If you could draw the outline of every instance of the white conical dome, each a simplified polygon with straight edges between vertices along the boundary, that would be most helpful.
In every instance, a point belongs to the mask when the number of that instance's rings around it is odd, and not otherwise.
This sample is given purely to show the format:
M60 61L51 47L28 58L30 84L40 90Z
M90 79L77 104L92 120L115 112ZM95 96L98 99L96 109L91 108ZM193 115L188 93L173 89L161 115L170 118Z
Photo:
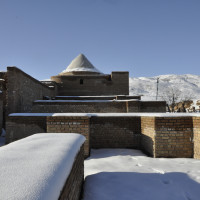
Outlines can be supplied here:
M93 66L87 58L82 54L79 55L73 60L72 61L68 67L63 71L59 74L63 75L66 74L70 72L83 72L96 73L101 74L101 72Z

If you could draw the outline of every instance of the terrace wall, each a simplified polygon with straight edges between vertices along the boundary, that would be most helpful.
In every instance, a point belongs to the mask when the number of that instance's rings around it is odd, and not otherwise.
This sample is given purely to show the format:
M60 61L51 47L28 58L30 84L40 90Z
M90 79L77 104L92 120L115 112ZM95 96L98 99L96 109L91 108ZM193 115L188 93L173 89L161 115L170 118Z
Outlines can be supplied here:
M11 113L24 112L30 112L32 108L32 104L34 100L41 99L43 99L43 96L55 96L55 90L45 85L40 82L16 67L7 67L6 79L7 95L7 114Z
M200 117L193 117L193 121L194 129L193 128L194 134L194 139L193 137L194 143L194 158L199 159L200 159Z
M84 147L82 146L80 150L75 159L73 166L66 182L60 195L59 200L80 200L84 178Z
M35 113L81 113L120 113L127 112L126 103L127 102L115 102L111 101L95 102L65 102L59 101L61 102L51 101L40 101L38 102L34 102L34 104L32 112Z
M156 117L155 120L155 133L156 131L155 140L155 157L178 157L189 158L193 157L193 124L192 117Z
M140 138L141 134L140 123L140 117L91 117L90 124L90 132L91 148L132 148L139 149L140 147Z
M154 102L144 102L136 100L130 101L100 101L102 100L93 101L87 100L89 101L75 101L77 100L69 101L56 100L47 101L43 100L41 101L37 101L33 103L33 107L32 112L35 113L125 113L129 112L130 113L135 112L133 113L142 112L163 112L163 114L166 110L166 102L158 102L160 101Z
M84 144L84 149L85 157L88 157L90 153L90 118L88 117L47 117L47 132L50 133L78 133L86 137L86 140Z
M190 158L192 157L200 159L200 117L190 116L180 116L172 117L166 115L166 117L162 116L146 116L141 114L131 115L125 114L117 116L111 116L108 114L101 115L91 114L87 116L76 116L68 114L68 116L47 116L30 116L29 117L23 116L9 116L7 123L7 127L6 142L8 143L39 132L55 132L79 133L83 135L87 138L85 145L85 157L89 155L90 148L134 148L143 150L154 157L185 157Z
M143 151L150 155L154 157L155 153L155 133L156 135L155 128L155 117L141 117L141 134L142 132L141 141L141 147Z
M32 135L36 133L45 133L46 131L46 117L44 116L22 116L18 117L14 116L10 116L7 121L6 124L6 144L26 137Z
M1 133L1 132L3 124L3 95L0 90L0 135Z

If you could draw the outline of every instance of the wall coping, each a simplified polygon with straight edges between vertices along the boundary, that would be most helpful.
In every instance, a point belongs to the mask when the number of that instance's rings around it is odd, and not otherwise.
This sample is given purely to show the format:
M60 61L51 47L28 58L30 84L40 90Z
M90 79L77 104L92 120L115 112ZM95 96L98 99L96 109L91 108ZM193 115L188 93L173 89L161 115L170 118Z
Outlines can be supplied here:
M66 181L70 173L77 154L85 140L84 136L77 134L71 133L67 134L63 133L43 133L39 134L36 134L12 143L7 145L0 149L0 154L1 160L0 171L3 171L3 176L1 176L1 196L5 199L13 199L14 196L16 200L17 199L22 199L22 197L26 197L26 199L44 199L53 200L58 199ZM15 158L15 166L13 169L13 158Z
M11 117L15 117L15 116L19 117L23 117L27 116L28 117L46 117L50 116L53 117L200 117L200 113L13 113L8 115Z
M128 99L126 100L37 100L33 102L36 103L55 103L53 102L58 103L73 102L87 102L94 103L98 102L96 103L111 102L123 102L132 101L130 102L135 101L141 101L137 99Z

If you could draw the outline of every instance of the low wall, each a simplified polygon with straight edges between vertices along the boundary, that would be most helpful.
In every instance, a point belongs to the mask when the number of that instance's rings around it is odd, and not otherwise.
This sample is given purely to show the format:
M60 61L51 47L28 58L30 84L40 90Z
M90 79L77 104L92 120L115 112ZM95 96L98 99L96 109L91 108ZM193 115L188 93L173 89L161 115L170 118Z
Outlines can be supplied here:
M83 144L80 150L75 159L73 166L66 182L62 190L60 195L59 200L80 200L81 195L83 186L84 178L84 149Z
M16 67L7 67L6 79L7 95L7 114L11 113L22 112L30 112L32 108L32 104L34 100L41 99L43 99L43 96L55 96L55 90L45 85L40 82Z
M6 122L6 144L26 137L37 133L42 133L46 132L46 116L17 116L19 117L13 116L9 116Z
M34 102L34 104L32 112L35 113L41 112L46 113L101 113L99 112L106 113L116 113L114 112L120 113L127 112L126 107L126 102L118 102L106 100L107 101L100 101L102 100L94 101L64 101L58 100L60 101L53 100L51 101L46 100L42 101L38 101Z
M0 149L0 157L1 161L0 170L3 174L0 179L0 199L33 199L64 200L80 200L84 178L84 152L83 145L85 138L78 134L67 134L41 133L26 138L10 144ZM15 167L13 167L13 158L15 163Z
M155 154L155 133L156 135L155 128L155 117L141 117L141 134L142 132L141 141L141 146L142 150L151 156L154 156Z
M52 117L48 116L46 120L48 121L46 122L47 128L47 132L52 133L79 133L84 136L85 136L86 140L84 144L84 149L85 157L88 157L90 154L90 118L86 116L80 117L74 117L76 116L70 117L66 117L62 116L60 117L58 116Z
M200 117L193 117L193 121L194 129L193 128L194 134L194 139L193 137L194 145L194 158L199 159L200 159Z
M0 135L1 133L1 132L3 124L3 95L0 89Z
M9 116L7 124L7 130L6 141L11 142L34 133L46 130L46 132L67 132L71 133L75 132L80 133L87 138L85 146L85 156L89 155L90 148L135 148L143 150L153 157L185 157L189 158L192 157L200 159L200 114L168 114L150 113L146 114L138 113L84 113L77 113L51 114L45 113L41 114L33 113L24 113L31 116L20 116L20 113L15 116Z
M127 113L149 112L160 112L165 113L166 111L166 102L162 101L153 101L145 102L135 99L137 100L82 100L38 100L33 103L33 107L32 112L35 113L41 112L44 113L124 113L129 112Z
M141 134L140 125L140 117L100 117L96 116L98 117L91 117L90 124L90 132L91 148L132 148L139 149L140 147L140 138Z

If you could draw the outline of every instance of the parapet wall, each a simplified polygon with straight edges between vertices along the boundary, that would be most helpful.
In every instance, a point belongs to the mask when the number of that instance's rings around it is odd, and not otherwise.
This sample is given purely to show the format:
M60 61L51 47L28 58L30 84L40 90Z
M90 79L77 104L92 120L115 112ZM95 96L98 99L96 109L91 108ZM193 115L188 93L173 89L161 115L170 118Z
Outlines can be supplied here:
M55 90L43 84L39 81L35 79L16 67L7 67L6 80L7 94L7 114L11 113L22 112L30 112L32 108L32 104L34 100L41 99L43 99L43 96L55 96Z
M142 145L143 149L151 155L155 157L176 157L174 158L181 157L188 158L193 157L193 127L192 117L142 117L141 122L142 120Z
M2 130L3 124L3 95L0 89L0 135Z
M83 144L79 152L76 157L70 173L66 182L62 190L60 195L59 200L80 200L82 190L83 186L84 178L84 149Z
M200 159L200 117L193 117L193 126L194 126L193 130L194 138L193 136L194 146L194 158L199 159Z
M58 95L65 96L88 96L109 95L128 95L129 93L129 72L112 72L112 74L110 75L92 75L94 76L88 75L63 75L53 76L52 75L51 80L57 82L59 86L58 87Z
M27 136L27 134L41 132L42 130L46 130L46 132L62 132L71 133L75 132L80 133L87 138L85 148L85 156L89 155L90 148L134 148L143 150L154 157L175 157L173 158L182 157L190 158L192 157L200 159L200 115L196 114L171 114L147 113L149 114L135 113L92 113L88 114L80 113L73 114L67 113L61 114L40 114L34 113L27 114L29 117L18 114L8 117L7 128L8 143Z
M91 148L129 148L140 149L140 138L141 134L140 123L140 117L119 117L115 116L111 117L104 117L92 116L90 122L90 134Z
M166 112L166 102L162 101L142 102L144 101L136 100L43 100L39 101L34 101L33 106L32 112L35 113L122 113L131 112L129 113L135 112L133 113L142 112Z

